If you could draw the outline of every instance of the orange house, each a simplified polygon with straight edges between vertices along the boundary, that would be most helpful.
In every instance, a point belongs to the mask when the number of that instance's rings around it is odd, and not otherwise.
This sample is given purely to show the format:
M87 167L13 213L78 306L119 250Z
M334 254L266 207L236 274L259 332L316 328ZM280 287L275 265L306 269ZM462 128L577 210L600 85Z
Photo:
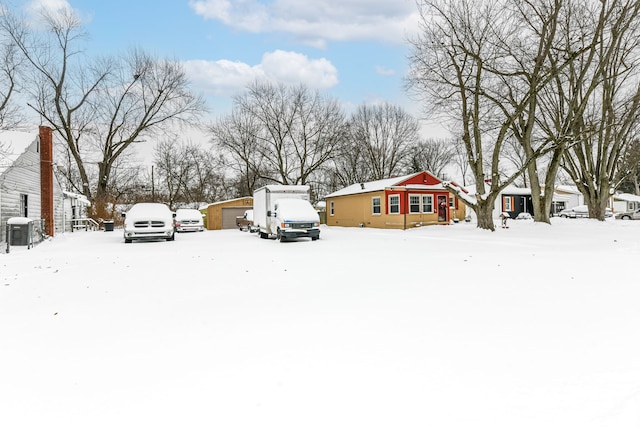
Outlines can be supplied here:
M410 175L351 185L326 196L326 223L331 226L364 227L406 229L423 225L448 224L452 221L463 220L466 215L466 206L456 196L443 186L442 181L428 172L419 172Z

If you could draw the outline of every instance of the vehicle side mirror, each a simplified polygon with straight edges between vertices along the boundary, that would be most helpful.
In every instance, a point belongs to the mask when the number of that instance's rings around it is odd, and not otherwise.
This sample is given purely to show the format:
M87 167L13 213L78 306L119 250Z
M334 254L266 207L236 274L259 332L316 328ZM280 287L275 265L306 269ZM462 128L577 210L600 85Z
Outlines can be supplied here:
M126 218L126 213L125 212L121 212L121 216L122 218Z

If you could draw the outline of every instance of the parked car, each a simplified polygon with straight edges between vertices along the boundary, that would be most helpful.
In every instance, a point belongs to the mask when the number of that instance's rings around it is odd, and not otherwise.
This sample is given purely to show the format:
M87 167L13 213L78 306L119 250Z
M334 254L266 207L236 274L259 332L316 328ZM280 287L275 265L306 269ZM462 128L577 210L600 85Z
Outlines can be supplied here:
M165 240L170 241L174 240L175 235L174 224L174 218L175 214L165 204L159 203L136 203L127 212L122 214L124 221L124 239L125 243L130 243L135 240Z
M559 212L558 216L565 218L588 218L589 216L588 209L586 205L580 205L570 208L564 209Z
M516 216L516 220L532 220L533 218L531 214L527 212L521 212Z
M589 218L588 206L584 205L579 205L572 208L568 208L563 210L559 212L558 216L566 218ZM610 208L607 207L605 210L605 217L612 217L613 213Z
M616 219L627 220L640 220L640 208L633 211L623 212L617 213L615 216Z
M253 219L253 210L246 210L243 216L236 217L236 225L240 231L248 231L252 233L256 232L257 228L254 226Z
M204 231L203 215L200 211L196 209L181 208L176 210L174 224L175 232Z

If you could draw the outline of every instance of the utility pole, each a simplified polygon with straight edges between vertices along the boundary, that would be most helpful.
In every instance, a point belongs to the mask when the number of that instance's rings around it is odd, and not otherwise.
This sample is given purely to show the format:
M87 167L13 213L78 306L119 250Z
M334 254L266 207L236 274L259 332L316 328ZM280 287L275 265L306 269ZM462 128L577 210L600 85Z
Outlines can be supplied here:
M155 192L154 173L154 165L152 165L151 168L151 186L152 198L152 202L155 202Z

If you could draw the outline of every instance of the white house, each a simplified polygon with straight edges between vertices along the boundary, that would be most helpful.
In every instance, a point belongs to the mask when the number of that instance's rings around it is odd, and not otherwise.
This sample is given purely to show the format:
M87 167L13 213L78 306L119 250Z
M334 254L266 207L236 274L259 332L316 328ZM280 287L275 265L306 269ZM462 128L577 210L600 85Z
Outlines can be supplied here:
M51 128L44 126L40 126L38 132L0 131L0 242L6 242L7 219L17 217L24 217L32 219L34 223L34 241L38 241L45 234L51 236L64 230L64 196L62 190L53 173L53 136Z
M612 206L614 212L625 212L632 211L640 207L640 196L627 193L619 193L613 195L613 208Z

